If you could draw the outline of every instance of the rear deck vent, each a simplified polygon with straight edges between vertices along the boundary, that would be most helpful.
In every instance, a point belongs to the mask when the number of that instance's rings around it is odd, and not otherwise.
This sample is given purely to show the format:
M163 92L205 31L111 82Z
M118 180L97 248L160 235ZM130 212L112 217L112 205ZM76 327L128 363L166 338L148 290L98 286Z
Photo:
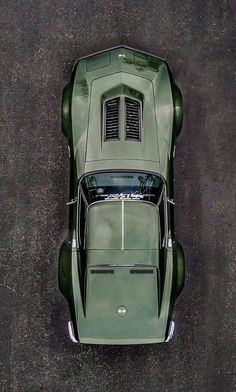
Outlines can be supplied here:
M105 121L105 141L119 140L119 116L120 98L118 97L113 99L112 99L105 102L105 117L104 115Z
M103 269L93 269L89 272L92 274L113 274L114 272L114 270L108 269L107 270Z
M126 140L133 141L141 141L141 105L139 101L131 99L132 98L125 97L126 120Z
M153 270L151 269L145 269L147 270L143 269L134 269L129 271L131 272L129 273L134 274L153 274Z

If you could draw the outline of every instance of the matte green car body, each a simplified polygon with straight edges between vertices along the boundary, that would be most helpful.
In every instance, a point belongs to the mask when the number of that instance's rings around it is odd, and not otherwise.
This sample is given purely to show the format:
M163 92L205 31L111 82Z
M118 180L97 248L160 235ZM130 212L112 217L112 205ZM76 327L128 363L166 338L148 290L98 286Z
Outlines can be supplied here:
M67 299L69 304L72 322L70 326L75 339L83 343L108 344L132 344L165 342L168 336L174 304L184 285L184 257L182 247L175 241L173 217L173 158L176 137L180 132L182 124L182 99L180 91L173 81L167 63L163 60L142 52L125 47L118 47L80 59L75 65L70 83L64 88L62 103L62 130L67 138L70 151L70 206L68 239L61 245L58 274L60 290ZM115 199L91 204L85 213L85 223L83 247L78 238L78 232L81 224L80 205L81 180L90 173L117 172L140 172L156 174L163 180L163 195L165 215L163 243L160 243L160 226L158 208L151 203L138 200ZM123 118L125 118L124 105L119 107L120 131L118 140L104 141L104 103L117 96L121 101L126 97L142 102L141 137L140 141L126 141Z

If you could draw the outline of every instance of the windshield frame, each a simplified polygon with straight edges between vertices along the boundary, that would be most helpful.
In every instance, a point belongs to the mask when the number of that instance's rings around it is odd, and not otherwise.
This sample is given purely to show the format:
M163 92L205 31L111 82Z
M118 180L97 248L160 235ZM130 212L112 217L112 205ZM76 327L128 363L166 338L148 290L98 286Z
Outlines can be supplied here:
M163 197L165 196L166 184L166 182L163 176L158 173L150 171L145 170L133 169L108 169L103 170L98 170L90 172L88 172L82 176L80 178L78 182L78 194L80 189L86 203L87 204L92 204L87 201L84 190L81 183L85 178L90 176L95 175L110 173L138 173L146 175L152 175L157 177L161 179L162 183L162 188L157 202L152 201L150 200L146 200L142 198L138 199L134 198L133 199L128 197L126 199L125 195L129 195L128 194L124 192L124 197L109 197L103 200L104 201L115 200L127 200L148 201L152 203L156 206L159 206ZM118 193L114 193L118 195L120 194ZM92 202L96 202L96 200L95 200Z

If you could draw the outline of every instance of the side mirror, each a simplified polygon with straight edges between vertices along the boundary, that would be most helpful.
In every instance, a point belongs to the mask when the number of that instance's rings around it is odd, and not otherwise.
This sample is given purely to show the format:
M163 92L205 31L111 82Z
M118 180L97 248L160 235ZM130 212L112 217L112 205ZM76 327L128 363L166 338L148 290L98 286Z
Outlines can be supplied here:
M67 206L70 205L77 203L78 199L77 197L73 199L66 203Z
M174 205L175 205L175 204L174 200L167 197L166 196L166 201L171 204Z

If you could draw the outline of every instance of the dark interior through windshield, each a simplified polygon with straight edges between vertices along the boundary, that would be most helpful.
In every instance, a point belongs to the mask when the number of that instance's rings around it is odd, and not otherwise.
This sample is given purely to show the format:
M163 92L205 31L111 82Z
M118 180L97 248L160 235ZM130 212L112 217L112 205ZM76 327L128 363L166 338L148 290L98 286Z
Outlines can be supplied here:
M95 173L91 175L88 175L82 179L81 184L82 190L88 204L98 201L115 199L136 200L150 201L155 204L158 204L161 198L163 187L163 181L160 176L148 173L136 172L105 172Z

